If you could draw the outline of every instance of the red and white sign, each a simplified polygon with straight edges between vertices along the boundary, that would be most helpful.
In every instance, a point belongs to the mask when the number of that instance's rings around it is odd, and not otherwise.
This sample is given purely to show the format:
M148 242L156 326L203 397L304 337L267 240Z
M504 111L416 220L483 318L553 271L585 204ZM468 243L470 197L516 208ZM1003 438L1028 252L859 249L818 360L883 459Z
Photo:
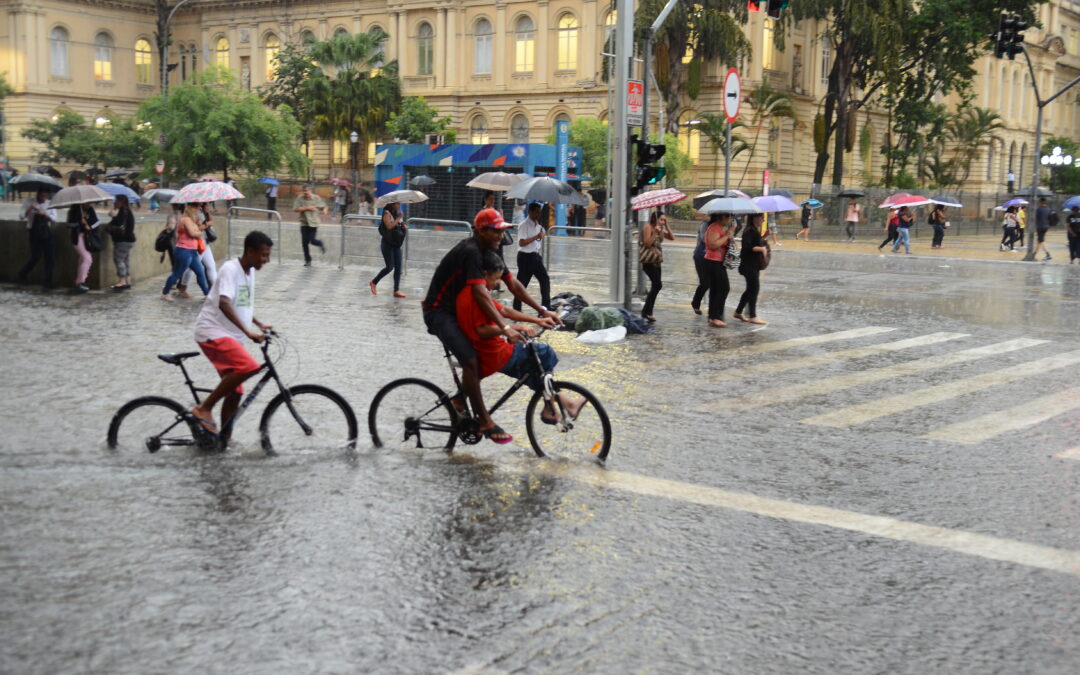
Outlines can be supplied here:
M155 170L157 174L162 174L165 168L165 162L162 160L158 160L155 165Z
M642 81L634 80L628 80L627 85L627 117L626 122L628 126L642 126L644 122L643 114L644 110L644 86Z
M738 117L741 101L741 81L736 68L730 68L725 77L724 84L723 107L726 119L730 123L734 123Z

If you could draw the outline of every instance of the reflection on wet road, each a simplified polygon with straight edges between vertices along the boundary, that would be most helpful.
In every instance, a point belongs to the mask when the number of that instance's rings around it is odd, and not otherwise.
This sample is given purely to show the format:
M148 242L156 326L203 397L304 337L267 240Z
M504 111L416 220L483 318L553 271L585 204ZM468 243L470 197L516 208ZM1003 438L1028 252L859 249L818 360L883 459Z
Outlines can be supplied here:
M190 349L195 304L158 302L153 282L129 295L50 295L9 287L0 290L6 413L0 420L1 583L0 670L7 672L279 671L289 667L314 672L1075 672L1080 662L1076 605L1080 558L1076 383L1080 368L1080 269L933 261L781 252L765 277L759 311L770 326L710 329L686 307L693 271L671 247L655 333L605 347L586 347L563 333L544 337L560 354L559 374L596 392L613 419L616 439L607 468L535 459L524 434L524 393L512 400L497 419L517 440L507 448L484 443L454 452L375 451L363 436L359 450L264 457L257 440L258 403L236 431L238 445L226 454L108 452L103 438L110 415L127 398L154 393L185 400L182 378L153 354ZM256 306L291 342L280 368L288 383L323 383L346 395L363 423L374 391L395 377L420 376L446 387L450 378L436 341L424 332L415 295L404 302L362 292L370 269L303 268L289 262L260 272ZM563 274L554 288L600 297L593 277ZM192 369L198 382L214 380L209 364L199 358ZM411 269L406 288L421 286L429 272ZM491 396L510 381L489 382Z

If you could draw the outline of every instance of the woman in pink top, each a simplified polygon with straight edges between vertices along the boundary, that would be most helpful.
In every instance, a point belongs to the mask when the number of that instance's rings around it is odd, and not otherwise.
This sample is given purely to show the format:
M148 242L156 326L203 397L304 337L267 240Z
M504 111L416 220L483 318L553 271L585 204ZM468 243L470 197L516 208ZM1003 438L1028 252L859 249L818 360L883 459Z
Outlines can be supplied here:
M730 288L727 272L724 262L734 229L734 223L730 214L712 214L709 225L705 233L705 263L709 284L709 326L726 327L723 317L724 307Z
M199 242L203 235L202 231L197 222L198 205L193 203L187 205L176 229L176 244L173 250L173 271L167 280L162 295L162 299L168 301L173 300L169 294L174 284L179 282L184 272L190 268L195 274L199 285L205 295L209 294L210 289L206 279L205 270L200 259Z

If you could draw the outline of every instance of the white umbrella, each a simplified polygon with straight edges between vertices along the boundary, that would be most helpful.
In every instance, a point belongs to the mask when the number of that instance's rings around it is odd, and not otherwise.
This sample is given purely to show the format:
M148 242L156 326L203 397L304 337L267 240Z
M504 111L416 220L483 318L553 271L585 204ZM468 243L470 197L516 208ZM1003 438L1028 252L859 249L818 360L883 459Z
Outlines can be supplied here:
M521 182L506 192L505 197L528 201L537 201L552 204L571 204L584 206L588 205L588 198L578 192L567 183L551 177L535 177Z
M532 177L527 174L521 173L493 172L487 172L478 175L466 184L469 187L500 192L508 190L518 184Z
M375 208L381 208L390 203L395 203L412 204L426 201L430 198L425 194L419 191L413 190L396 190L378 197L374 204Z
M153 199L160 201L169 201L180 191L175 189L159 188L154 188L144 192L143 197L148 200Z
M931 202L942 206L956 208L962 208L963 205L952 198L941 196L930 197Z
M752 198L752 201L766 213L772 213L784 211L793 211L800 210L800 206L785 196L779 195L769 195Z
M734 215L743 215L765 213L762 209L749 199L738 197L720 197L711 200L698 209L698 213L706 214L719 213L726 213Z
M95 185L77 185L61 189L53 196L51 202L51 206L56 208L81 204L104 202L113 200L113 196Z

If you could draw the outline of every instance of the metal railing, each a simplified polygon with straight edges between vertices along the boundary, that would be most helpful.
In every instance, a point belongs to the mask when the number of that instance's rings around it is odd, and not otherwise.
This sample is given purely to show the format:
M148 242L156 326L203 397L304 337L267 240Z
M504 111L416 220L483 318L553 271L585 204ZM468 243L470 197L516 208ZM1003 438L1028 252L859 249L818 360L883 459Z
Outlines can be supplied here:
M280 212L273 210L263 209L248 207L241 207L233 206L228 209L226 223L227 231L227 256L232 257L233 241L233 231L232 222L236 212L243 212L267 214L273 216L277 222L277 237L275 241L276 245L278 265L282 264L282 225L283 221Z
M359 228L378 230L378 225L381 221L381 216L365 214L346 214L342 220L340 226L340 238L339 269L344 269L344 262L346 255L346 225L348 221L366 221L376 223L376 225L360 225L354 226ZM408 259L408 237L406 237L403 253L403 269Z
M472 230L472 224L466 221L461 221L445 219L439 219L416 217L411 217L406 221L410 228L416 223L422 225L430 224L438 226L445 225L449 225L455 227L461 227L468 231Z

